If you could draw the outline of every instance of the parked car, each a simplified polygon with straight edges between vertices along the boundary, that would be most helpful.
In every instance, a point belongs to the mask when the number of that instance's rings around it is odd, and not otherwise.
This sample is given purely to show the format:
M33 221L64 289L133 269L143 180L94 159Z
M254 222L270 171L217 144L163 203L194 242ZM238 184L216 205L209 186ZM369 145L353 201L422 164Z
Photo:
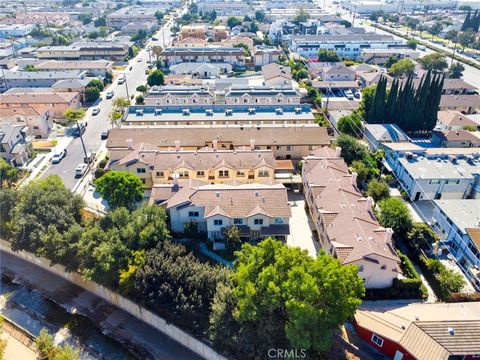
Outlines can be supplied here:
M142 62L142 60L139 56L137 59L137 62Z
M92 110L92 115L95 116L99 114L100 112L100 108L97 107Z
M86 129L87 123L83 122L82 123L78 123L78 125L76 125L74 129L73 134L74 137L77 137L82 136Z
M103 140L107 139L109 134L109 130L105 130L107 131L102 131L101 135L101 139Z
M115 93L111 90L107 92L106 95L106 99L110 99L113 98L114 94Z
M359 90L355 90L354 92L354 96L356 99L360 99L361 98L361 94Z
M122 77L118 78L117 83L117 84L121 85L125 83L126 79L124 74Z
M77 166L75 170L75 177L80 177L84 175L87 171L88 169L88 165L84 163L82 163Z
M61 163L60 162L61 160L66 157L67 153L67 150L65 149L60 152L53 155L52 159L52 163L55 164Z
M158 41L158 38L154 37L152 37L150 38L154 41Z
M96 153L93 151L88 151L85 157L84 158L84 162L88 164L92 163L95 159Z
M352 91L348 89L349 90L344 90L344 94L347 99L349 100L353 100L354 98Z

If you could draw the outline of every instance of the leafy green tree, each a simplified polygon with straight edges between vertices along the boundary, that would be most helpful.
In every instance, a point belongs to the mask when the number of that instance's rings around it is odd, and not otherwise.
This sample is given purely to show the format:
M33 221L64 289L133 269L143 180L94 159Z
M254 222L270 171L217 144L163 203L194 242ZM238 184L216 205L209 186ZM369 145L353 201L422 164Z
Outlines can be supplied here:
M297 81L308 78L308 70L303 68L298 70L293 70L292 73L292 77Z
M0 233L3 238L9 240L12 234L11 227L13 226L12 222L13 211L18 200L18 192L11 189L0 189Z
M320 49L318 53L318 61L321 62L338 62L341 60L340 59L337 54L334 50Z
M400 60L395 56L390 56L386 61L384 65L388 69L394 64Z
M139 31L131 36L130 40L136 42L142 42L146 39L147 35L146 31L144 30L139 30Z
M306 22L310 17L310 16L307 11L303 8L300 8L297 12L294 18L294 22L298 24L304 22Z
M94 26L97 27L102 27L106 26L106 19L103 15L103 17L100 17L95 20L94 21Z
M358 114L354 112L350 115L345 115L340 118L337 123L338 130L342 133L350 135L356 137L361 136L362 129L363 127L361 119Z
M462 274L458 272L451 269L444 268L444 269L434 276L438 279L440 285L440 289L446 299L446 295L449 294L461 292L465 284L465 280Z
M67 124L70 124L75 123L80 121L84 118L85 114L85 109L81 108L76 109L72 108L70 108L66 110L65 109L64 116Z
M241 19L232 16L227 19L227 26L230 28L232 28L236 26L241 24L242 23Z
M104 90L104 85L102 81L98 79L91 79L87 85L87 87L96 87L100 92Z
M157 20L159 24L163 23L164 15L164 13L160 11L156 11L154 14L154 15Z
M407 42L407 45L410 49L415 50L416 50L417 46L417 41L413 39L409 39Z
M374 86L367 87L362 90L362 99L360 103L358 111L362 118L366 119L369 112L371 108L373 100L376 90L376 85L372 85Z
M144 93L147 92L147 87L144 85L139 85L136 89L136 91Z
M444 25L440 22L436 21L428 30L428 32L432 35L432 39L436 36L440 34L443 29Z
M155 70L150 73L147 78L147 82L149 86L155 86L164 85L164 75L162 71L158 69L156 70Z
M20 179L20 172L19 170L8 163L2 158L0 158L0 189L5 188L3 187L10 188Z
M418 62L422 65L423 69L428 70L440 72L444 71L448 66L445 56L444 54L438 53L434 53L428 54L418 59Z
M369 168L363 161L359 160L354 160L351 165L352 171L356 173L357 173L357 185L360 186L363 182L367 181L370 175L370 170Z
M411 230L413 223L411 215L409 209L401 199L395 197L391 197L380 201L379 205L381 209L379 220L381 225L387 228L392 228L395 233L400 236L406 236L409 231Z
M87 34L87 36L88 38L93 40L99 38L100 36L99 32L97 31L92 31Z
M81 210L83 207L83 202L80 196L72 194L64 185L61 179L57 176L50 176L40 180L36 180L31 182L21 190L18 201L12 215L13 232L12 247L15 250L24 250L41 255L45 255L48 251L45 246L46 236L47 233L54 233L63 234L79 224L81 220Z
M142 95L138 95L137 97L136 95L135 102L138 105L144 105L144 97Z
M336 146L341 147L341 155L344 159L347 164L351 164L355 160L362 160L365 155L366 155L367 151L366 147L360 143L357 139L347 134L342 134L337 137L336 142Z
M238 249L241 242L240 235L240 231L238 227L234 225L225 228L224 233L226 244L229 249Z
M388 184L382 181L380 181L376 179L372 179L368 184L368 188L367 192L368 196L372 197L375 202L378 202L389 197L390 197L390 190Z
M447 73L447 77L451 79L457 79L461 78L465 69L465 68L462 63L457 62L455 63L453 63L449 68Z
M427 249L437 241L440 239L438 237L431 227L424 223L417 222L412 225L410 230L407 235L407 239L409 243L413 248L418 249Z
M36 72L40 70L33 65L29 64L24 67L24 71L31 72Z
M83 13L78 15L78 19L83 23L83 25L89 24L92 20L92 16L91 15L86 13Z
M85 100L88 102L93 102L97 100L100 96L100 90L96 87L86 87L85 90Z
M414 74L415 66L411 59L401 59L392 65L389 69L389 70L394 76L398 77L407 76L411 76Z
M462 46L463 50L464 51L466 47L471 46L475 41L476 37L476 33L471 29L467 29L466 31L463 31L459 33L457 37L458 43Z
M80 360L80 356L79 351L75 349L70 345L58 346L55 345L53 335L49 334L45 328L42 328L39 335L35 341L35 345L39 354L39 359L44 360Z
M251 56L251 53L249 48L246 44L242 43L237 44L233 45L234 47L239 48L243 48L245 56Z
M259 22L264 22L265 20L265 16L266 18L265 12L261 11L262 10L257 10L255 13L255 19Z
M144 186L139 177L132 173L128 172L114 171L108 172L100 178L95 180L96 189L101 195L104 198L108 201L109 206L113 208L124 207L131 209L135 207L140 200L142 200L144 192Z
M453 29L448 31L447 31L444 36L445 39L449 41L448 42L447 47L450 42L455 42L457 41L458 33L459 33L457 30Z
M239 358L264 358L269 348L280 346L306 349L312 354L324 354L329 350L335 329L353 315L364 293L363 282L358 276L356 267L349 265L344 266L336 259L320 252L315 260L309 256L306 251L290 247L272 239L266 239L256 246L244 243L235 263L235 270L232 276L233 298L236 304L232 314L240 326L236 341L244 346L238 350ZM211 328L215 329L220 326L214 322L226 316L214 310L215 318L211 319ZM242 340L246 335L250 341ZM228 303L224 308L229 309Z
M169 241L161 241L153 248L145 252L145 264L136 270L133 295L137 301L163 316L169 321L175 320L177 324L197 334L203 334L208 327L208 320L212 301L218 285L226 280L230 271L223 267L213 266L201 262L182 245L174 244Z

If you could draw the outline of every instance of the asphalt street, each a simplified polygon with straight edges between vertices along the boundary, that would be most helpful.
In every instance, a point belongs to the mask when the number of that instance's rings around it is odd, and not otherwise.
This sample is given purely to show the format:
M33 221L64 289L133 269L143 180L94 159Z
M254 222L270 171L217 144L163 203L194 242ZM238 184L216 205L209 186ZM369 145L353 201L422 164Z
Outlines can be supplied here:
M102 99L95 105L88 108L86 115L83 121L88 123L86 130L82 137L85 144L86 150L98 151L107 140L101 140L101 135L102 131L110 129L111 125L108 119L108 115L112 108L112 100L118 97L126 97L126 88L128 85L128 92L130 96L135 95L135 90L138 85L145 84L147 76L145 73L149 56L147 49L153 46L162 46L163 38L168 44L170 41L170 29L171 23L168 23L154 35L159 41L149 41L145 49L142 49L135 58L131 60L124 71L114 71L114 82L104 90L101 95ZM57 175L61 177L65 184L69 189L73 189L79 180L75 176L75 168L80 164L84 162L84 151L81 142L81 138L73 138L67 147L67 155L59 164L51 164L42 176ZM124 73L126 76L126 83L119 85L116 79ZM106 92L111 90L114 92L114 97L111 99L105 99ZM92 110L95 106L100 109L99 115L93 116ZM72 129L68 129L65 135L71 137ZM55 149L56 153L64 149ZM153 61L154 55L150 54ZM128 70L130 66L133 70Z

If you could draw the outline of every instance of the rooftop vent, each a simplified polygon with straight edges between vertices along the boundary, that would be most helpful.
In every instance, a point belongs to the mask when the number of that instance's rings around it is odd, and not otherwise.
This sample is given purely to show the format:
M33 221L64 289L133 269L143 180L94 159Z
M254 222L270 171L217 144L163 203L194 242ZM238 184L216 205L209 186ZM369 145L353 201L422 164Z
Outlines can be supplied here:
M259 192L255 192L254 195L257 197L259 197Z
M255 108L248 108L248 113L252 115L255 114L256 110Z
M302 112L302 108L298 107L295 107L294 110L295 114L301 114Z
M218 199L220 196L220 192L217 191L215 194L215 195Z
M207 109L206 111L206 115L209 116L213 116L213 109Z
M184 109L183 108L182 113L184 116L189 116L190 114L190 109Z
M279 108L275 109L276 114L278 115L282 115L283 113L283 109L282 108Z
M154 113L154 115L161 115L162 113L162 109L158 108L155 108Z
M143 113L143 109L137 109L136 112L136 116L143 116L144 112Z
M232 109L228 109L225 111L225 115L227 116L231 116L233 115L233 111Z
M448 327L448 332L451 336L455 335L455 331L452 327Z

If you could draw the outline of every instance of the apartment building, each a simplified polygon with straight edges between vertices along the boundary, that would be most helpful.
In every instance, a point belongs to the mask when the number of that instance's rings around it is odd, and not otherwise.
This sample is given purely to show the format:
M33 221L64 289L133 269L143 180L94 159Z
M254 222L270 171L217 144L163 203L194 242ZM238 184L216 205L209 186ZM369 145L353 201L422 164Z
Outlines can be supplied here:
M252 9L250 5L246 3L237 1L232 2L232 1L226 2L228 1L204 1L198 4L200 9L204 12L211 12L215 11L218 16L238 16L242 17L246 14L251 13Z
M42 92L32 91L28 89L11 89L16 91L9 91L0 95L0 109L9 109L32 108L39 112L43 112L46 108L54 119L63 119L65 111L70 108L78 108L81 106L80 95L78 92L60 92L48 91L48 89L42 90Z
M71 22L71 18L69 14L65 12L34 12L36 11L20 12L20 11L15 14L15 17L7 17L2 19L2 24L19 24L38 25L36 24L45 25L51 25L64 26Z
M177 47L199 48L202 48L207 46L208 42L203 38L201 38L183 35L187 37L179 38L179 40L174 42L174 46Z
M213 147L214 139L218 150L233 150L237 148L254 146L254 150L271 150L276 159L289 159L296 161L312 153L316 148L330 145L331 138L326 128L315 125L287 126L276 126L272 125L260 127L224 126L219 127L203 126L177 126L169 127L167 132L165 127L155 127L115 128L110 131L106 146L110 155L110 159L118 159L128 154L130 144L148 143L161 150L174 148L179 140L182 150L198 150L206 147Z
M302 169L303 189L310 214L313 220L322 248L331 255L336 257L344 264L352 264L357 266L359 271L358 275L363 279L366 288L386 288L392 286L393 282L401 273L399 262L392 240L393 231L380 226L373 211L374 204L372 198L365 198L356 184L357 178L357 173L350 174L347 165L340 156L341 149L322 148L315 151L313 156L305 157Z
M447 246L458 262L466 271L467 277L479 287L480 287L480 248L480 199L454 199L450 200L434 200L435 205L432 220L432 227L439 235L441 239L440 246Z
M213 242L214 249L220 249L224 247L224 232L227 227L234 226L239 228L241 241L261 240L268 237L272 237L284 241L290 232L289 227L289 220L291 216L290 206L288 202L286 189L282 184L270 185L253 184L237 185L216 185L186 186L178 189L176 193L167 200L166 207L169 216L171 228L174 233L183 233L186 225L193 222L198 232L207 234L209 240Z
M290 44L291 49L299 54L307 57L311 59L316 59L320 49L331 50L336 52L339 57L354 60L359 60L362 54L362 50L369 48L388 48L400 46L405 42L400 39L396 39L391 35L386 35L369 33L363 34L333 35L296 35L291 37Z
M72 61L48 60L35 65L34 67L40 71L62 71L67 70L72 71L76 71L80 70L85 72L86 76L97 77L104 77L107 73L111 73L112 71L113 62L106 60L94 60Z
M205 87L195 86L153 86L144 98L145 106L160 106L177 104L178 105L212 105L214 102L214 95L213 90Z
M142 143L133 145L128 154L120 159L116 159L117 154L110 158L109 169L134 172L141 178L147 188L160 184L171 184L176 176L179 180L191 179L213 184L238 182L239 183L274 183L275 159L271 150L256 150L252 148L238 148L234 150L219 150L215 139L211 147L205 147L198 150L183 150L179 139L174 148L167 150L159 150L157 146Z
M120 9L106 16L107 27L114 29L119 30L131 23L158 23L154 15L156 9L152 8L147 8L139 6L128 6Z
M280 60L280 58L285 55L282 50L274 46L257 45L254 49L253 54L254 63L255 67L260 67L267 64L274 63Z
M0 124L0 157L15 167L25 165L28 161L32 154L31 138L28 134L28 130L26 126L22 125Z
M437 199L459 199L476 198L480 197L480 151L473 149L479 151L466 155L458 152L459 149L453 149L454 154L448 155L448 148L439 148L437 153L429 154L421 149L419 153L415 153L411 151L402 152L388 149L396 144L389 144L386 153L386 162L388 167L395 173L397 178L411 200L415 201L428 199L432 200Z
M253 105L251 106L260 105L300 105L301 95L296 89L290 86L280 87L258 86L252 87L236 86L234 85L225 91L225 103L228 105Z
M7 70L3 71L5 84L7 89L16 88L46 88L50 87L57 82L61 80L82 79L86 78L86 72L81 70L44 71L36 71L32 72L28 71L15 71Z
M0 39L5 38L10 38L14 37L17 38L21 38L26 36L36 27L32 24L0 24Z
M164 68L167 68L173 65L185 62L208 63L226 63L231 64L234 68L245 69L245 54L242 48L226 48L222 47L214 48L186 48L168 47L162 52L161 57Z
M49 134L53 127L53 122L50 113L50 108L46 106L43 108L38 107L37 109L29 107L7 108L0 108L0 124L19 125L26 126L29 134L35 137L44 138L48 137Z
M392 48L382 49L368 48L361 51L361 60L366 63L370 64L379 65L383 65L386 61L392 57L399 59L410 59L415 60L419 57L419 53L414 50L406 48Z
M191 96L177 97L171 106L160 105L150 106L131 106L123 116L120 125L140 127L144 126L157 127L188 126L209 126L219 128L227 126L259 127L272 125L281 126L295 126L316 125L314 117L308 105L282 105L277 103L269 105L248 105L247 103L239 105L210 105L202 104L189 106L188 101L207 102L213 100L207 92L200 92ZM167 95L161 98L148 101L159 102L172 101L172 95ZM278 101L288 101L289 99L283 95L273 98ZM250 101L250 98L239 98L239 100Z
M185 25L180 28L179 36L179 40L181 41L188 38L192 38L204 40L206 37L206 26L203 24L199 24L195 25Z
M232 64L222 63L196 63L186 62L170 66L169 70L171 74L176 75L190 75L196 79L204 79L219 78L221 74L222 76L233 70Z
M79 41L70 45L62 46L45 46L37 49L37 58L40 59L76 60L91 60L104 59L116 61L119 60L123 60L128 54L128 49L133 44L129 39L129 37L118 37L112 40Z

